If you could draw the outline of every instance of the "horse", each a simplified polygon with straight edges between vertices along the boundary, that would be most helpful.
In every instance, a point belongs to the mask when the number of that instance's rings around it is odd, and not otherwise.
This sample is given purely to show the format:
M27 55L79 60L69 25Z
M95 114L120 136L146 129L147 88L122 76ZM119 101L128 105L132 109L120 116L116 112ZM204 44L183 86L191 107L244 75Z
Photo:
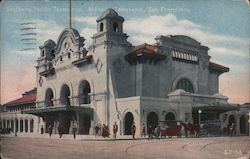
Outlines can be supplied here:
M192 137L199 137L200 131L200 125L198 124L193 124L189 122L188 124L181 122L183 123L181 123L184 128L185 132L185 137L188 137L188 131L190 135Z

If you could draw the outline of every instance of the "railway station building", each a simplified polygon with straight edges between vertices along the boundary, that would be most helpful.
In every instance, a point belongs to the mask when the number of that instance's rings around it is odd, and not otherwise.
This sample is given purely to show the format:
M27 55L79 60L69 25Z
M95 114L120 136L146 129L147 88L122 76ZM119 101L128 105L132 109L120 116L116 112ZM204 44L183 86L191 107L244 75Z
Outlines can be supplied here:
M97 28L96 32L92 37L92 45L88 48L85 47L84 40L84 35L80 35L78 31L72 28L67 28L62 31L56 42L52 40L47 40L40 48L40 55L37 60L36 71L37 88L35 106L30 109L20 111L24 114L30 114L38 117L41 121L37 127L44 126L45 130L52 124L53 130L57 134L57 128L61 123L64 133L72 133L73 126L77 124L78 134L94 134L94 126L101 124L107 124L112 132L112 125L116 122L119 128L118 135L131 135L131 126L134 122L137 128L136 135L140 135L142 124L155 126L163 123L167 121L199 122L213 120L220 120L220 114L229 111L237 111L238 107L233 106L227 102L229 97L224 96L219 93L219 76L224 73L228 72L230 68L212 62L208 47L203 45L199 42L192 38L184 35L170 35L166 36L160 35L156 36L154 45L146 43L136 46L127 41L128 36L123 30L123 26L124 18L112 9L108 9L96 20ZM198 120L198 110L202 111L201 117ZM239 121L236 126L240 125Z

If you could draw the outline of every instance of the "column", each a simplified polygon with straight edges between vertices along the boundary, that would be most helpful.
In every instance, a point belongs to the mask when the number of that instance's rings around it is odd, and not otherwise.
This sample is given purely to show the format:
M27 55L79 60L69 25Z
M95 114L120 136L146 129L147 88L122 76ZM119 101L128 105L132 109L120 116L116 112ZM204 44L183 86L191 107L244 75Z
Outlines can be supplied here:
M239 135L240 133L240 121L237 114L236 116L235 114L236 124L235 122L236 130L236 135Z
M5 120L5 128L8 128L8 121L7 123L8 120L9 119Z

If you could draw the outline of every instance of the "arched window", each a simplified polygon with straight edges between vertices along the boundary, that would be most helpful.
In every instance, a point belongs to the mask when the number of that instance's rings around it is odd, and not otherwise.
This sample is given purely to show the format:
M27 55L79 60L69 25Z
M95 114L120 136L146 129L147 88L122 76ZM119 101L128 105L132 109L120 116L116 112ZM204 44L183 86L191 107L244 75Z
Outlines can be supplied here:
M92 101L90 101L90 97L89 93L91 92L90 86L88 81L85 80L81 82L79 88L79 94L78 96L80 105L81 104L88 104Z
M113 28L115 32L118 32L118 24L116 22L113 24Z
M49 88L46 90L45 99L45 106L48 107L53 106L53 102L54 98L53 92L51 88Z
M101 23L100 26L100 32L104 31L103 30L103 23Z
M64 105L70 105L70 90L68 86L68 85L65 84L62 86L60 100L61 100L61 104Z
M43 49L41 52L41 57L44 57L45 53Z
M176 89L181 89L187 92L194 93L194 91L192 83L187 79L181 79L177 82Z

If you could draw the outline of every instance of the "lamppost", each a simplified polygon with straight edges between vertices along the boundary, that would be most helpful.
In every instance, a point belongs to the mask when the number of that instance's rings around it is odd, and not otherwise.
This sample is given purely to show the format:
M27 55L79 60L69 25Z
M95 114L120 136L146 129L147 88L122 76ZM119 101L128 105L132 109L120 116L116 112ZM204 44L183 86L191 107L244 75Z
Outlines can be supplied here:
M199 126L201 123L201 116L202 110L199 109L198 111L199 117Z

